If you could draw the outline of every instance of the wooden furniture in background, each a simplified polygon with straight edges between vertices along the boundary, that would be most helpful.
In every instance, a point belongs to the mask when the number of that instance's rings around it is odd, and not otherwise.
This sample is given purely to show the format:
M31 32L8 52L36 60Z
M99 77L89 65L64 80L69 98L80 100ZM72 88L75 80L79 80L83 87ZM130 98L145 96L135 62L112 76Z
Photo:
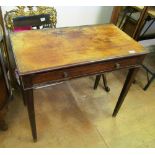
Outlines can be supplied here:
M5 48L3 40L3 33L1 25L0 26L0 130L7 130L8 127L5 121L5 117L7 112L7 107L8 99L10 98L11 94L9 82L7 74L7 67L6 63L4 50Z
M110 88L108 86L106 77L105 73L100 74L96 75L94 86L94 89L98 89L96 88L98 87L101 77L103 81L103 85L106 92L109 92L110 90Z
M121 19L121 23L123 23L124 24L119 24L119 27L125 32L129 35L136 40L140 40L151 39L155 37L155 33L150 34L146 34L146 33L151 26L152 26L155 21L155 7L153 6L144 6L146 7L140 6L129 6L124 8L124 12ZM147 22L150 22L147 27L146 24Z
M7 66L7 70L6 70L8 78L10 82L9 85L10 83L10 87L9 91L12 97L12 89L13 85L12 87L13 76L13 72L10 59L10 55L9 54L11 53L10 46L8 46L9 44L9 38L7 37L7 33L5 28L5 24L4 21L1 6L0 9L0 32L2 36L2 42L3 50L5 61L5 65Z
M117 6L113 7L112 15L111 16L110 23L115 24L113 25L117 25L117 24L119 17L121 10L122 12L122 7L120 6Z
M133 38L138 41L143 40L150 39L154 39L155 37L155 33L147 34L146 33L155 22L155 6L131 6L123 7L125 8L120 11L120 7L118 6L117 6L115 7L114 7L111 19L112 20L116 23L117 23L118 27ZM144 88L142 89L147 90L150 85L155 78L155 74L152 69L148 68L151 67L143 64L142 63L142 68L146 71L147 75L147 83L144 87ZM134 19L132 16L134 14L139 14L139 17ZM147 25L146 27L146 24L148 22L149 22ZM118 18L118 15L120 17ZM151 75L151 77L148 76Z
M152 16L151 17L153 20L146 30L142 33L144 34L150 27L155 21L155 7L144 7L143 11L142 12L139 20L134 34L133 37L136 40L143 40L138 38L141 38L140 34L144 24L142 23L146 23L145 22L148 17L148 16ZM155 71L154 73L151 69L150 70L148 66L147 68L147 65L142 64L142 66L145 70L147 74L147 80L148 80L146 85L145 85L143 89L146 90L147 90L150 85L155 78ZM151 76L151 78L149 78L149 73ZM154 36L153 38L155 38L155 34ZM150 37L152 38L152 36Z
M28 113L32 131L33 140L37 142L37 132L36 127L34 106L33 97L33 89L39 88L50 84L72 79L101 73L108 72L125 68L130 69L121 93L113 113L114 118L116 116L130 87L138 69L142 62L146 54L144 51L143 47L112 24L107 24L105 25L85 26L53 29L43 30L33 30L22 32L15 33L11 33L10 35L13 51L15 57L17 68L17 74L21 84L23 90L24 100L27 106Z
M148 7L144 7L142 11L141 12L139 19L134 32L133 33L132 38L135 38L133 39L138 40L138 38L140 35L141 31L144 26L145 22L145 20L147 16Z
M3 74L2 70L2 66L0 63L0 130L7 130L8 126L7 128L7 125L5 121L5 117L7 112L7 103L6 105L8 96L8 91L7 89L5 80Z
M133 29L131 33L128 33L131 29L131 27L127 28L128 27L126 26L124 27L127 29L123 29L123 31L127 32L128 34L132 36L132 38L133 38L138 41L141 40L151 39L155 38L155 33L151 35L145 35L148 30L153 24L155 21L155 7L153 6L151 7L147 6L143 7L135 6L132 8L134 8L141 12L138 21L135 21L134 26L133 24ZM155 74L152 70L147 67L147 65L142 64L142 68L146 71L147 75L147 83L144 87L144 88L142 89L147 90L150 85L155 78ZM147 21L151 21L148 25L142 33L142 30L144 27ZM126 21L125 24L125 25L129 25L128 24ZM151 77L149 79L149 75L150 73ZM130 20L131 22L131 19Z

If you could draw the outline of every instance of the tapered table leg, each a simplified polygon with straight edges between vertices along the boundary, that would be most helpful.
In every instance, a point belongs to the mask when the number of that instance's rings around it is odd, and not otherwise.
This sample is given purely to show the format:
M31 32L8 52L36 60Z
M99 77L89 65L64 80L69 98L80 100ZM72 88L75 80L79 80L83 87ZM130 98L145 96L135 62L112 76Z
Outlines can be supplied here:
M24 90L22 88L21 91L23 99L24 106L26 106L27 102L26 101L26 97L25 99L26 95L24 95Z
M110 89L107 84L107 80L105 74L102 74L102 76L104 87L105 91L108 92L110 91Z
M27 106L28 113L29 117L30 124L31 126L32 134L34 142L38 141L37 140L37 136L36 125L35 116L34 105L33 90L34 89L30 89L28 90L24 90L23 92L24 98L23 96L24 102Z
M94 89L96 89L98 86L101 76L102 75L96 75L96 77L94 85Z
M136 74L139 69L140 68L131 68L133 69L129 69L129 71L123 87L120 95L118 99L117 103L113 112L113 115L111 116L115 117L117 114L126 96L132 83L134 80Z

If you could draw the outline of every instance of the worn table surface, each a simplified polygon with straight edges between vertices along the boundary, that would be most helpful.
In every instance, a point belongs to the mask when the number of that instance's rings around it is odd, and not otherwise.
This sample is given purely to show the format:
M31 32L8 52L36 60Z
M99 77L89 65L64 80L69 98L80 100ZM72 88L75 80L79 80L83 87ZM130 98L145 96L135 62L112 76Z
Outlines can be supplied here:
M12 46L15 58L17 64L17 68L20 74L24 74L31 73L37 71L49 69L57 68L68 65L81 64L88 62L97 61L118 57L124 57L135 54L140 54L145 51L142 46L124 33L115 26L111 24L107 24L105 25L99 25L87 26L64 28L53 29L41 30L35 30L27 31L12 33L10 34Z

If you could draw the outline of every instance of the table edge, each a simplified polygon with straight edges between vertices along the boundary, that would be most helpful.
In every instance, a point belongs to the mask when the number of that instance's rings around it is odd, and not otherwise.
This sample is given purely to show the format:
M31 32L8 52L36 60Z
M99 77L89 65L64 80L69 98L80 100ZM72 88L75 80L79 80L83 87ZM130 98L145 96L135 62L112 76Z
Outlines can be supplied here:
M115 55L115 57L111 57L107 59L101 59L90 61L86 61L78 63L74 63L60 66L56 67L44 68L45 69L36 70L32 71L20 72L18 68L16 68L19 75L20 76L22 76L34 74L42 73L46 72L51 71L62 69L73 67L79 66L92 64L97 63L109 61L120 59L133 57L145 55L149 53L150 52L146 51L144 52L143 52L135 54L131 54L127 56L120 56L116 57Z

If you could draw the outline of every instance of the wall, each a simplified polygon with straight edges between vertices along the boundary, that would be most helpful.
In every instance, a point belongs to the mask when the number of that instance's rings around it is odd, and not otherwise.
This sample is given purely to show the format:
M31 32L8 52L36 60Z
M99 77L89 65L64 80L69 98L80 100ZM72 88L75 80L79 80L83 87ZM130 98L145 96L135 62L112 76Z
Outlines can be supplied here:
M78 7L79 6L75 7L56 7L58 14L58 22L57 27L71 26L82 25L88 25L102 23L108 23L110 19L113 7L93 6L83 7L85 6Z
M103 23L108 23L110 19L113 7L111 6L58 6L60 7L55 7L57 11L57 18L58 20L57 27L76 26L83 25L89 25ZM16 7L2 7L3 14L6 12L4 11L8 11L15 8Z

